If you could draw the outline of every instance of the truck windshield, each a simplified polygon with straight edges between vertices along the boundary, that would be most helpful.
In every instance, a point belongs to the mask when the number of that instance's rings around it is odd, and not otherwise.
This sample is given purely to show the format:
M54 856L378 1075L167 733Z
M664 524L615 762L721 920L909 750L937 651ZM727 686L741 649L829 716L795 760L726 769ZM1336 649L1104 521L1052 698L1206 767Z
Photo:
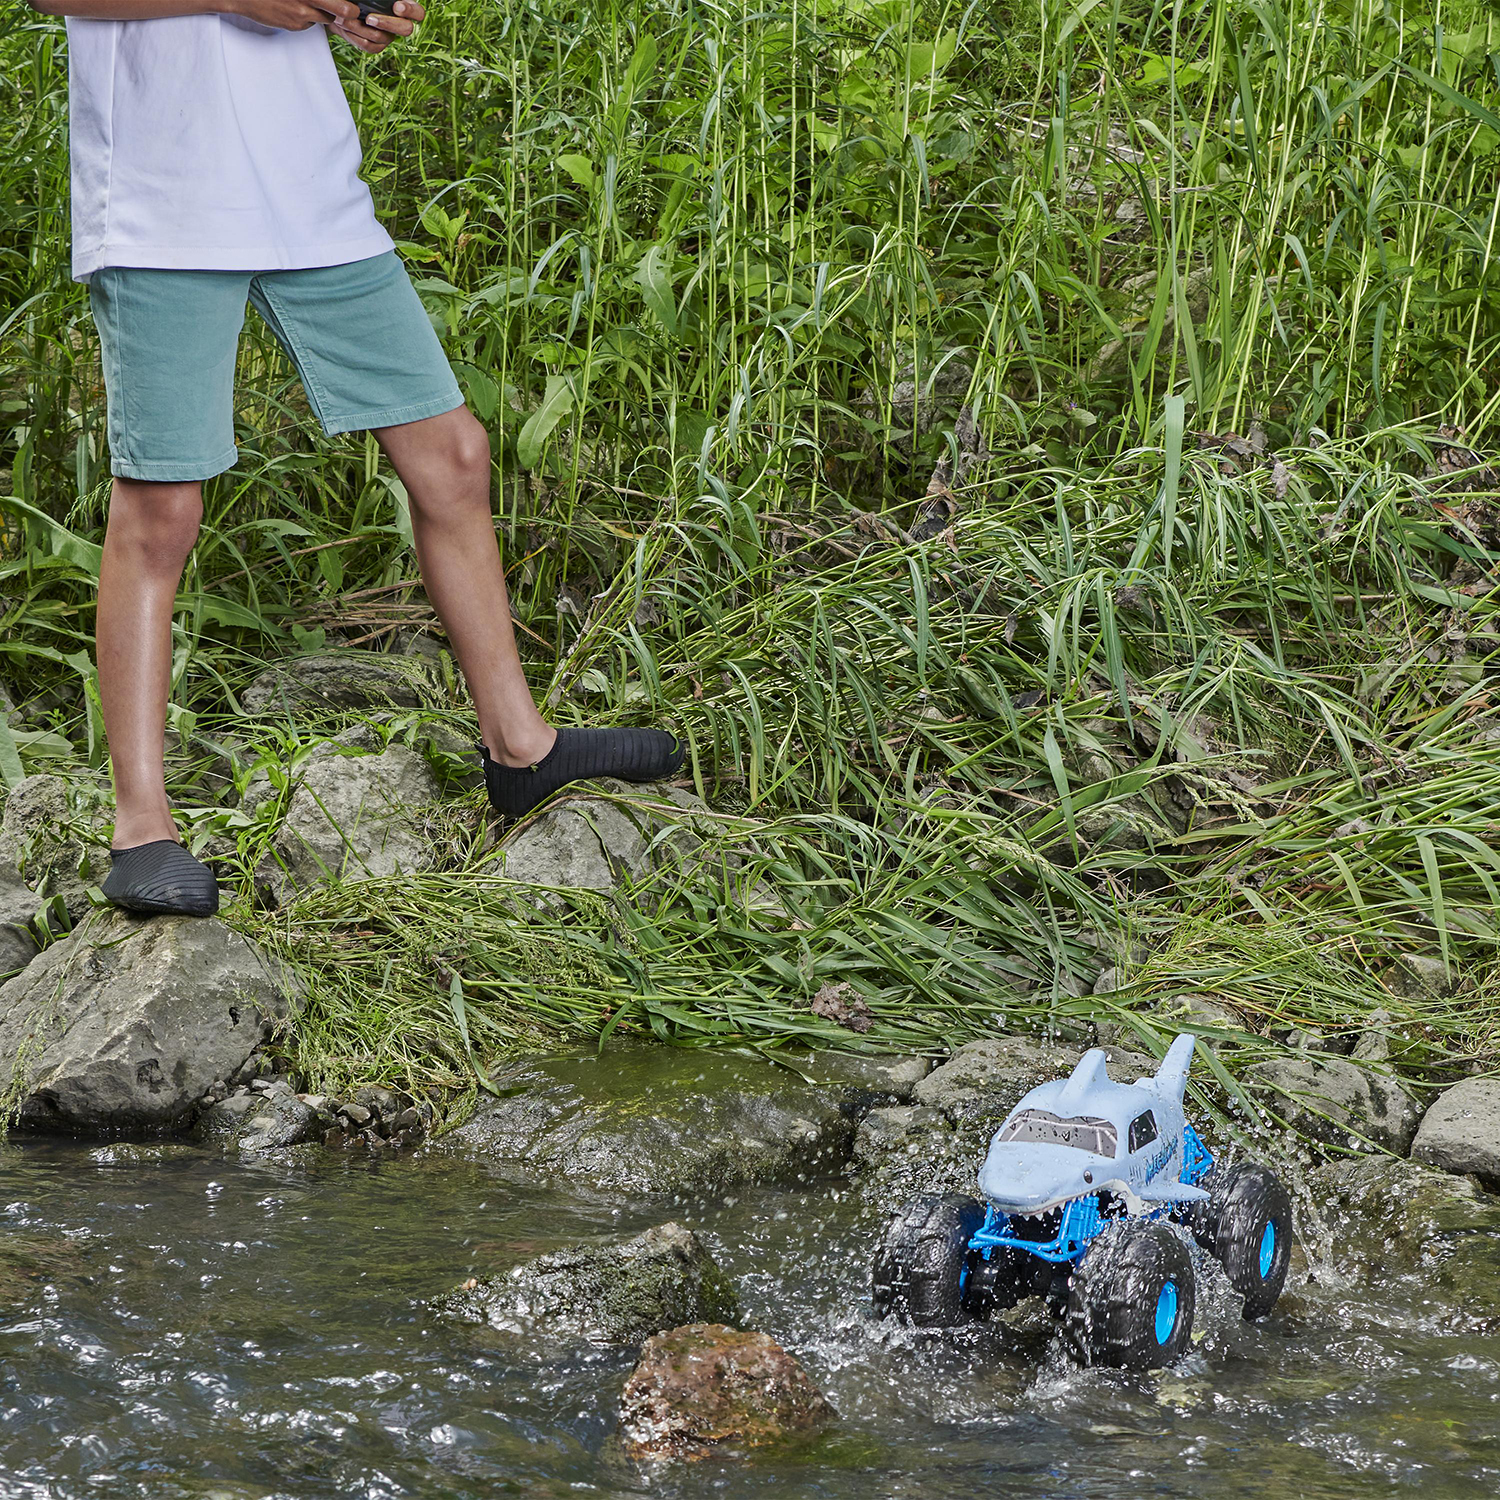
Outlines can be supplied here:
M1029 1109L1022 1111L1004 1125L998 1139L1003 1142L1023 1142L1069 1146L1103 1156L1115 1156L1118 1139L1114 1125L1104 1119L1092 1117L1060 1117L1044 1110Z

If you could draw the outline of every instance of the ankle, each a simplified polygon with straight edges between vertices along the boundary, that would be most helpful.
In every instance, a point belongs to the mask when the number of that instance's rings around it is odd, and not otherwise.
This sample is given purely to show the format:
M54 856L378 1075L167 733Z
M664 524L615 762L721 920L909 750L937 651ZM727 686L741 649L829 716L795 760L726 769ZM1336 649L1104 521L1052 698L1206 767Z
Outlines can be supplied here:
M496 764L513 768L531 767L545 758L555 745L557 735L556 730L539 719L535 726L522 730L511 728L503 730L493 727L485 732L484 742L491 760Z
M127 849L162 840L182 841L169 809L147 811L117 810L111 845L113 849Z

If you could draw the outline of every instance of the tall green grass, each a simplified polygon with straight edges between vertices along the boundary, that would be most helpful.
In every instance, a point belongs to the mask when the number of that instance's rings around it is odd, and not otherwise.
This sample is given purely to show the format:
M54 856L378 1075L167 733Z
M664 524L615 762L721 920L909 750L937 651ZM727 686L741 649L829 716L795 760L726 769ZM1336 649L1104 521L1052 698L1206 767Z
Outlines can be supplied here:
M932 1046L1001 1020L1075 1027L1104 1013L1143 1029L1159 999L1199 986L1236 1002L1260 1035L1293 1025L1347 1032L1376 1005L1402 1013L1424 1078L1492 1054L1500 750L1492 720L1496 477L1478 461L1495 428L1500 342L1500 22L1481 4L914 4L458 3L377 61L341 58L376 194L496 450L496 507L534 688L561 721L669 720L690 738L692 777L789 896L781 913L665 876L621 901L531 909L476 848L462 874L331 892L274 918L245 907L237 919L284 947L315 983L303 1046L334 1074L460 1076L472 1053L611 1025L681 1038L859 1040L806 1007L825 978L846 976L872 1008L871 1040ZM21 19L0 49L0 675L31 710L0 738L0 772L103 763L89 637L106 478L97 351L80 291L66 281L65 49L53 22ZM242 347L241 466L211 486L203 535L182 588L174 682L174 792L200 833L232 833L248 871L266 830L230 826L204 768L264 655L351 640L379 649L424 609L401 494L367 441L319 439L285 360L253 330ZM1381 981L1398 949L1442 954L1467 989L1441 1005L1396 1001ZM458 1010L430 955L479 950ZM1108 999L1080 993L1119 959L1130 987Z

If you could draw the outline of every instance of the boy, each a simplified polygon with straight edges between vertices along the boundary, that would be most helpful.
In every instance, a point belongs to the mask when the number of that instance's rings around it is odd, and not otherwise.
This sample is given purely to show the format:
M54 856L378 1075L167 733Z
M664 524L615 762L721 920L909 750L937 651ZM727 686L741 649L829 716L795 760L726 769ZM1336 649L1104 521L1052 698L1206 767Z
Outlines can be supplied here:
M662 730L553 729L537 712L518 659L490 506L490 451L486 429L469 413L434 332L359 177L360 146L329 48L329 32L370 54L411 33L425 14L417 0L396 0L392 14L362 14L353 0L31 0L36 9L68 18L74 277L87 282L102 349L113 482L96 615L98 678L117 801L111 871L102 888L115 904L140 913L213 914L219 901L213 876L181 846L165 791L163 757L175 593L201 518L201 482L233 465L233 379L237 338L250 300L292 359L325 433L371 430L408 490L417 557L427 593L445 628L477 708L488 797L502 815L520 816L566 782L604 774L645 781L673 774L683 759L678 742Z

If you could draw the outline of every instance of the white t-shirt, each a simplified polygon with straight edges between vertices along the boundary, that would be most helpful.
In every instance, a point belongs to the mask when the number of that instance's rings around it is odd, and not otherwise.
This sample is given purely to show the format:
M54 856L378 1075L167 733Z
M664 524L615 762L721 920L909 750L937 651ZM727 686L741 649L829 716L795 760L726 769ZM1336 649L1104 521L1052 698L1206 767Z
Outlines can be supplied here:
M376 220L369 189L359 176L361 148L322 25L298 32L270 29L235 16L194 15L134 21L68 19L74 275L80 281L105 266L258 271L336 265L391 250L393 241Z

